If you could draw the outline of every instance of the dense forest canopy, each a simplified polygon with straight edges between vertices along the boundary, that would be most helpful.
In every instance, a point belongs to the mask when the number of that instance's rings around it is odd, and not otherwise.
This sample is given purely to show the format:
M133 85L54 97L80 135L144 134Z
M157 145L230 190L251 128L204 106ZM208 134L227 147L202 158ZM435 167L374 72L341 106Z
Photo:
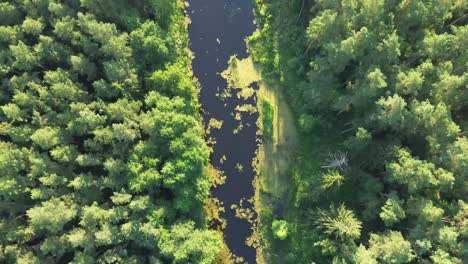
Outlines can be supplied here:
M269 249L268 260L272 263L390 263L468 263L468 70L468 49L467 2L463 0L434 1L422 0L389 1L379 0L297 0L293 1L271 0L256 0L261 30L249 40L253 58L264 66L264 73L280 81L297 115L297 123L302 132L303 146L291 171L292 187L287 214L277 216L269 208L263 209L262 216L273 224L264 226L265 247Z
M108 0L13 0L0 2L0 263L213 263L223 242L217 233L207 230L202 206L211 185L202 172L208 161L209 151L203 139L197 96L192 80L187 42L186 22L181 1L165 0L112 1Z

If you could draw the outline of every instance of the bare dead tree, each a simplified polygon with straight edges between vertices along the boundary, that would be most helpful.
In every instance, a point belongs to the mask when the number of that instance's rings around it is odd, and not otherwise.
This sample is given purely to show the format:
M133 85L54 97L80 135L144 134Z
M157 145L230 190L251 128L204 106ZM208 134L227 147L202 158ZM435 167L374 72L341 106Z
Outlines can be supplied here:
M320 168L324 169L335 169L337 168L341 170L344 170L344 168L347 164L348 159L347 157L347 153L344 153L339 151L334 153L329 153L329 155L327 159L325 160L325 164Z

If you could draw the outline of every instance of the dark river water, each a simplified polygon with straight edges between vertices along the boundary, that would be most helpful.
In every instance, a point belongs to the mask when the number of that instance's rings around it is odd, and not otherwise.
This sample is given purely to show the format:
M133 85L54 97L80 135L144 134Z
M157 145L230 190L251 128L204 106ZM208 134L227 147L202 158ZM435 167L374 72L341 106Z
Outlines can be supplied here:
M254 194L254 189L252 183L255 174L252 167L252 162L257 148L256 123L259 114L242 114L243 129L237 134L232 133L240 122L235 120L231 114L236 106L248 103L253 104L256 99L253 97L247 100L239 99L235 95L227 99L222 99L215 95L221 93L227 88L227 82L218 74L228 67L229 56L236 54L239 59L248 57L245 38L251 35L255 29L254 20L254 7L253 0L189 0L189 5L187 12L192 22L189 28L190 42L190 48L196 56L193 60L193 70L201 85L200 99L202 106L205 125L213 118L224 121L222 128L218 130L212 130L211 135L216 141L211 159L212 164L227 176L226 183L212 190L212 195L222 201L227 211L221 215L227 221L227 226L224 232L225 241L232 252L237 256L243 257L245 261L250 264L255 263L255 249L247 246L245 242L246 238L251 235L251 226L246 220L235 218L235 211L229 207L233 204L238 204L242 198L251 198ZM243 168L240 172L235 166L240 163ZM253 206L248 203L244 203L244 208ZM223 156L227 158L224 162L219 161Z

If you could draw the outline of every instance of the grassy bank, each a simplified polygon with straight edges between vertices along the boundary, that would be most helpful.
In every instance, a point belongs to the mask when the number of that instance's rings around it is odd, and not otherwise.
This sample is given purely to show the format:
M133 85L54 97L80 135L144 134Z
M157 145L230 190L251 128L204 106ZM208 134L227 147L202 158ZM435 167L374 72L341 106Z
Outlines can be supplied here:
M287 211L290 190L292 181L291 166L294 160L297 150L299 139L294 120L293 114L278 84L270 83L267 86L263 80L256 98L262 105L261 119L261 131L263 131L264 139L259 148L258 159L258 181L256 187L256 207L258 214L259 231L261 235L261 246L258 251L259 255L259 263L271 263L270 251L273 239L272 226L272 222L276 219L283 219ZM271 126L266 130L265 124ZM264 107L266 103L268 107Z
M303 203L317 203L316 196L313 190L321 181L320 161L327 152L336 145L335 140L327 129L317 126L316 120L306 119L297 114L301 111L297 106L296 100L297 96L293 87L304 78L303 71L291 71L290 64L298 64L302 62L292 59L303 48L297 44L301 42L300 22L299 17L283 24L273 23L272 19L268 17L268 9L272 9L284 16L289 18L293 17L291 12L300 11L300 1L285 3L272 2L265 5L262 0L257 0L257 12L260 28L249 40L249 44L252 60L262 68L262 83L267 85L261 85L258 94L258 102L268 101L273 108L273 131L272 140L265 140L259 150L259 175L257 189L256 207L259 213L259 229L262 243L259 252L259 263L307 263L313 260L316 254L314 244L315 237L304 231L311 228L313 224L305 211L301 209ZM283 230L277 230L273 223L284 223ZM283 34L281 38L276 35L280 30ZM266 121L262 113L262 124ZM281 42L287 39L287 43Z

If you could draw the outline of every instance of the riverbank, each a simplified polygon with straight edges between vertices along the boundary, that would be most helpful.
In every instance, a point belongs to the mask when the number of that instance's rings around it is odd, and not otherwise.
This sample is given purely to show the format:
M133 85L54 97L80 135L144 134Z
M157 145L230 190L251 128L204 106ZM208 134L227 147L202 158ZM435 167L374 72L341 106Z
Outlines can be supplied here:
M273 131L271 139L265 138L259 148L257 170L258 175L255 184L256 195L255 204L258 214L258 218L259 230L261 238L261 245L257 251L257 264L268 263L265 258L265 251L268 247L269 241L265 239L267 234L271 234L272 215L283 215L288 205L288 195L291 183L290 168L294 158L298 142L298 134L295 125L293 115L282 93L278 84L271 83L269 84L264 83L260 85L258 96L258 104L257 108L263 110L262 104L268 102L272 109L272 125ZM264 110L260 112L261 119L264 120L265 116ZM259 122L262 127L264 122Z
M261 238L261 245L257 251L257 263L289 263L292 252L288 252L291 244L297 244L301 235L300 229L296 224L297 210L294 197L300 187L297 180L297 173L305 165L312 168L318 168L316 161L317 146L309 143L316 142L318 138L305 138L298 130L298 118L291 107L291 88L286 85L285 78L291 78L290 73L284 72L281 68L288 63L295 63L291 54L295 49L291 46L287 49L279 43L279 38L268 23L270 19L268 9L273 7L265 5L262 0L256 0L256 11L259 28L249 39L249 49L252 60L262 68L263 77L258 96L258 110L263 108L261 104L265 101L270 105L273 113L271 140L265 139L259 150L258 157L258 176L256 182L256 193L255 206L258 211L258 233ZM263 125L265 121L264 114L260 113L262 121L259 126ZM291 28L286 34L293 36L295 31ZM297 248L311 246L298 244ZM280 225L281 229L275 229ZM292 73L294 76L299 73Z
M258 141L259 146L252 166L255 168L256 175L253 185L255 190L254 207L257 213L257 220L252 223L253 234L249 241L257 245L257 264L266 263L263 250L269 243L269 239L264 239L267 233L271 233L272 214L279 215L283 214L288 204L288 195L291 177L289 172L299 140L294 117L278 82L268 78L262 79L261 66L253 62L252 57L240 60L231 57L230 67L221 74L227 79L229 89L235 90L230 92L242 96L255 96L256 102L253 108L246 105L239 107L238 111L248 109L259 113L260 117L257 121L258 133L263 139ZM271 136L265 137L265 122L267 118L272 129ZM270 117L266 118L263 104L268 104L271 109ZM252 95L252 85L258 86L257 90Z

